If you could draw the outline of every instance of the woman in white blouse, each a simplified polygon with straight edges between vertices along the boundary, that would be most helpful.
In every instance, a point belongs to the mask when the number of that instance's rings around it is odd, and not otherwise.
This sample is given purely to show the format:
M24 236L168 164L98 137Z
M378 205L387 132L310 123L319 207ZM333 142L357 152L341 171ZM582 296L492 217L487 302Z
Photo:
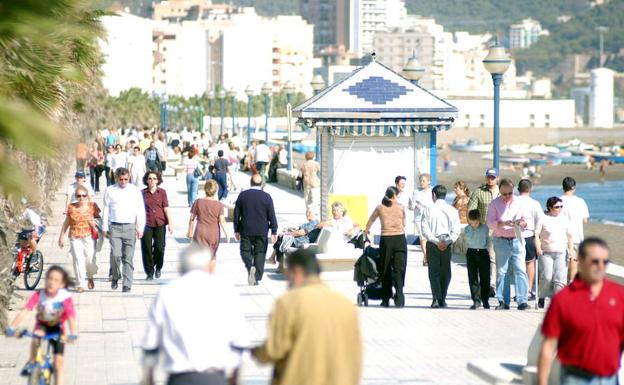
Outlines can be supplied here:
M561 214L563 203L559 197L551 197L546 201L547 208L546 215L542 216L535 229L535 244L538 257L539 277L539 294L538 306L543 309L545 298L552 290L553 294L560 290L565 286L567 278L566 253L570 253L573 248L573 243L570 223L566 217Z
M331 231L342 235L345 241L350 240L359 230L359 226L355 225L347 215L347 210L341 202L335 202L331 205L332 215L333 218L318 225L319 228L326 228L331 230Z

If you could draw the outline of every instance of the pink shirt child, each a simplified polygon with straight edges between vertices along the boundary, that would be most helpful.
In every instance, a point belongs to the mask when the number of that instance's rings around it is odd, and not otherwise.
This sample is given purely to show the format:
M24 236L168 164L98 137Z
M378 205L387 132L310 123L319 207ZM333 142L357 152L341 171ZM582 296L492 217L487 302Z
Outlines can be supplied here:
M45 288L37 291L31 296L26 305L26 309L31 311L36 308L36 318L37 322L35 328L36 330L42 326L59 326L62 330L65 322L69 319L75 316L75 311L73 301L70 293L65 289L60 289L54 297L48 297L45 292Z

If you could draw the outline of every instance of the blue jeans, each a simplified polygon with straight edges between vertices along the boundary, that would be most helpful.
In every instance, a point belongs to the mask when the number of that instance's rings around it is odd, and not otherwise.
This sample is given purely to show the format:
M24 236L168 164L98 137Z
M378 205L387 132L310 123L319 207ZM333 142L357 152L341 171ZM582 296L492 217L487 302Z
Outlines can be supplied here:
M191 207L193 203L197 198L198 192L198 178L196 177L192 174L187 174L186 178L187 192L188 205Z
M227 172L224 172L220 171L215 173L215 179L218 184L219 188L218 193L218 199L221 200L227 197L228 193L228 191Z
M562 368L560 379L560 385L618 385L618 376L617 374L610 377L596 377L588 379L578 376L566 373L565 369Z
M515 280L517 300L518 304L527 303L528 279L526 272L525 257L525 248L517 238L509 239L497 237L493 237L493 244L495 252L497 273L496 282L496 290L498 301L508 305L510 304L510 290L511 278L508 274L509 267L511 267Z

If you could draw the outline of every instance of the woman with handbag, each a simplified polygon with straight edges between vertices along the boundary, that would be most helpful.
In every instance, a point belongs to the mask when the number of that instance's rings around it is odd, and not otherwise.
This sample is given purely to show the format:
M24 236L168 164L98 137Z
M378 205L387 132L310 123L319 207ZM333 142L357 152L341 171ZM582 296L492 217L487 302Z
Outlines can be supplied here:
M96 192L100 192L100 180L101 176L104 171L104 165L105 159L103 151L101 149L99 141L94 141L90 149L89 154L89 160L88 164L90 173L90 181L92 189Z
M87 269L87 265L95 265L94 238L97 233L95 222L95 218L99 217L100 211L99 207L93 202L89 202L87 189L83 186L77 186L75 194L78 201L69 205L67 209L67 214L60 233L58 243L59 247L64 248L65 235L69 229L70 246L70 250L73 260L73 264L76 281L76 291L80 293L84 292L84 285L86 279L89 290L94 288L93 272L92 268Z

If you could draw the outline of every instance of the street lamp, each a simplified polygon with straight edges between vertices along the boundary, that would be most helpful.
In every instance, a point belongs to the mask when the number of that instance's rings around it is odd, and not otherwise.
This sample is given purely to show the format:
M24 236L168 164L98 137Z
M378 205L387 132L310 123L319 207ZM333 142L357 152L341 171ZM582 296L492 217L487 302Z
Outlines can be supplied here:
M227 97L231 98L232 110L232 135L234 135L236 127L235 120L236 122L236 91L232 87L227 93Z
M208 92L207 97L208 101L209 119L209 130L211 137L212 135L212 103L215 98L215 92L211 90L211 91Z
M325 88L325 82L323 78L320 74L315 75L310 83L315 95L317 95L321 90ZM320 130L318 126L316 128L316 139L315 158L317 162L320 162Z
M483 63L487 71L491 73L494 86L494 117L493 140L493 167L499 172L500 152L500 137L499 116L500 94L500 87L502 80L503 74L508 68L511 62L510 57L503 47L497 43L490 47L488 54L483 60Z
M224 106L225 92L223 88L221 88L217 93L217 97L220 101L220 114L221 118L220 125L220 135L223 135L224 129Z
M411 82L416 85L418 85L418 81L421 79L425 72L425 68L421 67L417 59L416 60L415 52L413 52L411 57L408 60L402 72L403 76Z
M290 123L288 128L287 157L287 168L290 172L292 169L292 128ZM288 105L289 103L292 109L292 97L295 92L296 87L294 83L290 81L287 81L282 89L286 92Z
M269 113L269 105L270 97L272 90L272 89L271 85L267 82L265 82L262 87L261 90L262 95L264 95L265 103L265 143L268 143L269 137L268 131Z
M250 85L248 85L244 91L247 96L247 129L247 147L249 147L251 143L251 104L254 91Z

